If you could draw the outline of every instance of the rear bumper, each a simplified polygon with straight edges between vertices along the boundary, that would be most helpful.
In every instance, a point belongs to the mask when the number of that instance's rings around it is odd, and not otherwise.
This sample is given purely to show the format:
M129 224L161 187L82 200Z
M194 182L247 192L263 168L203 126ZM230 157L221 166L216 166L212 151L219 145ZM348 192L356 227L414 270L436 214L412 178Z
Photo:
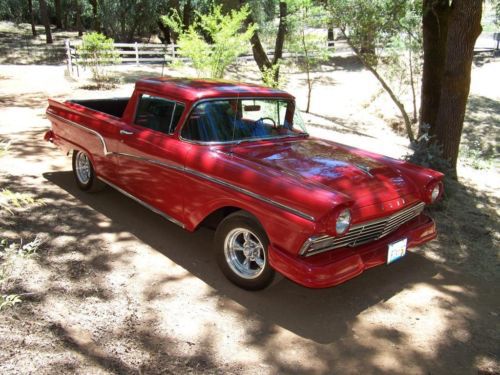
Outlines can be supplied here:
M392 234L379 240L353 248L341 248L308 257L289 254L270 245L269 252L269 260L272 267L286 277L304 286L312 288L323 288L337 285L357 276L367 269L387 262L387 254L388 244L404 238L408 239L408 248L418 246L435 238L437 234L434 221L422 213L420 216L405 224Z

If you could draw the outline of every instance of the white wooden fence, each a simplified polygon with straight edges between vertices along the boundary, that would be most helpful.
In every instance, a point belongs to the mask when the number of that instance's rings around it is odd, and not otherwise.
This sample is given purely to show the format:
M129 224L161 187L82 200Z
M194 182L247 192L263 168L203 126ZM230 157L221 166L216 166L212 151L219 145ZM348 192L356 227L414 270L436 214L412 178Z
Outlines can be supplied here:
M174 60L179 57L176 51L177 46L173 44L166 45L162 44L132 43L114 43L115 51L119 57L120 63L134 63L137 65L145 63L158 63L165 64ZM78 76L79 74L79 65L81 65L84 60L80 55L77 47L81 46L81 41L73 42L66 39L65 44L68 71L73 74L75 69Z
M137 65L144 64L160 63L164 65L178 59L185 60L187 59L180 57L177 52L178 46L174 44L167 44L127 43L114 43L115 51L119 57L121 63L133 63ZM69 72L72 76L76 69L76 73L79 77L79 67L85 60L79 55L78 47L82 45L81 41L70 41L68 38L65 43L67 66ZM253 55L249 53L237 57L242 61L249 61L253 60ZM297 57L298 55L294 53L284 52L282 58ZM274 56L274 50L270 50L266 52L270 58ZM333 49L335 44L328 41L328 48Z

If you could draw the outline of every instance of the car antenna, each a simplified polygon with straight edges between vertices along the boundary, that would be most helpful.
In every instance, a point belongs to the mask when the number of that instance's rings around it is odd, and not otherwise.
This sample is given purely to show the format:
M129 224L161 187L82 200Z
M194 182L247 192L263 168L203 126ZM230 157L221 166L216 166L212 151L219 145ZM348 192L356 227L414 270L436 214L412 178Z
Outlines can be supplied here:
M239 101L239 92L237 92L236 105L236 110L234 111L234 115L232 127L232 143L230 151L230 153L232 153L232 149L234 146L235 135L236 121L238 113Z

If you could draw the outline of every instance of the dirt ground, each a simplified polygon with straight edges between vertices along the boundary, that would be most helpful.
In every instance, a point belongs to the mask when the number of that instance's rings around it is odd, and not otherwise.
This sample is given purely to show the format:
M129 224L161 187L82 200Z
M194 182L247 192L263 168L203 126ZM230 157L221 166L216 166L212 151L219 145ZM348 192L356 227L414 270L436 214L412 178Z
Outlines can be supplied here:
M412 252L394 265L377 267L338 287L319 290L305 289L282 277L265 291L250 293L233 286L221 275L211 254L212 231L202 228L193 234L184 231L110 188L98 194L86 194L75 188L69 159L41 138L50 125L44 114L47 98L107 97L128 95L137 76L158 74L162 68L125 66L114 70L124 81L113 90L95 91L84 89L85 83L68 78L63 65L0 65L0 140L11 139L10 152L0 160L0 187L30 194L44 200L44 205L0 214L0 237L15 241L30 241L38 234L45 240L36 257L18 259L15 270L1 292L23 294L24 302L0 313L0 374L103 374L224 373L245 374L306 373L317 374L346 373L467 374L500 372L499 271L499 179L496 161L476 166L462 159L459 182L451 184L446 201L430 212L438 220L439 239ZM346 56L334 67L319 72L310 115L305 116L311 133L399 158L408 152L407 140L386 124L396 113L369 74ZM496 58L475 67L464 142L482 141L497 145L500 107L500 61ZM305 88L302 74L290 74L288 88L304 107ZM232 71L234 78L250 81L257 79L255 69L249 66Z

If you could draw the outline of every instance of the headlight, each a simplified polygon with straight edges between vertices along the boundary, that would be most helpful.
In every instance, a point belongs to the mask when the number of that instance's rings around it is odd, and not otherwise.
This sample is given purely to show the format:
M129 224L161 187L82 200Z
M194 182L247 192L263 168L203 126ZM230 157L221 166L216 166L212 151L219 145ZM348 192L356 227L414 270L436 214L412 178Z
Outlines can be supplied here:
M434 203L439 199L442 194L443 186L442 182L438 182L428 190L428 195L430 203Z
M349 209L343 209L339 214L336 221L336 225L335 227L337 235L341 235L345 233L348 229L350 225L351 221L351 214Z
M440 184L437 184L433 189L431 193L431 202L435 202L439 196L440 194Z

